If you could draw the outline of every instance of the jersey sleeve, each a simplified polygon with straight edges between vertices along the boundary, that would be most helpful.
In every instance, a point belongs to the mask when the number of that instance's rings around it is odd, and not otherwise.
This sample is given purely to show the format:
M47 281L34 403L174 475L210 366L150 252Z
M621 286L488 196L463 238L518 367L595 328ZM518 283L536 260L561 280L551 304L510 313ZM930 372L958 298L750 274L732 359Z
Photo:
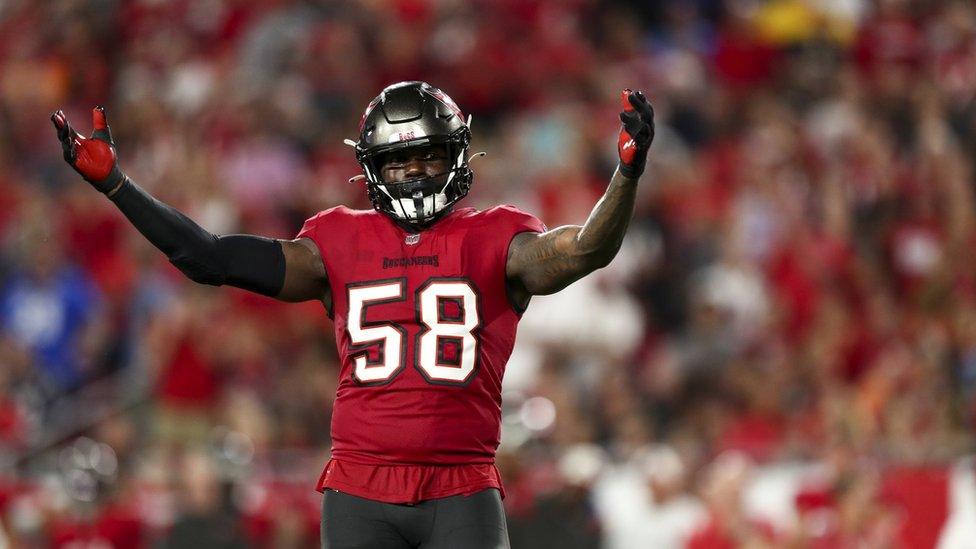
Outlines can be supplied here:
M523 211L512 205L503 205L496 208L497 212L503 219L511 237L523 232L544 232L548 230L543 222L533 215Z
M310 238L317 246L324 260L326 255L328 239L334 240L339 237L336 233L336 224L339 220L337 219L343 215L342 207L335 207L320 212L307 219L298 233L295 238Z
M347 225L343 220L349 210L339 206L319 212L306 220L295 238L310 238L318 248L322 262L326 269L327 275L332 281L334 274L331 268L333 263L341 258L341 248L336 248L336 243L343 242L345 237L342 233L342 228Z
M305 238L309 238L316 242L319 229L323 222L322 218L327 211L321 211L306 220L294 239Z
M512 205L502 205L493 209L500 221L497 226L499 236L502 238L499 250L499 260L503 274L506 270L509 250L512 242L516 235L526 232L542 233L548 230L544 223L535 216L525 212ZM519 317L524 313L525 308L514 301L506 283L503 285L507 303Z

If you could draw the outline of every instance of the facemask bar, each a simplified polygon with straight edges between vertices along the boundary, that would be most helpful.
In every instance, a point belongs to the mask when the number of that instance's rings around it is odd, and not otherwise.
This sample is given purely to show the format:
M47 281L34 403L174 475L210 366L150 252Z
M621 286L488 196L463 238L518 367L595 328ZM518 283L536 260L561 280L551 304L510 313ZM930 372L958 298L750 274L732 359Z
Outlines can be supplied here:
M464 165L432 176L424 176L397 182L369 184L370 191L376 198L387 206L398 218L411 223L423 224L434 219L463 196L452 184L464 179L466 173L470 173Z
M368 194L376 209L389 213L396 218L416 226L423 226L432 222L448 211L451 206L466 195L473 175L467 165L466 154L470 135L465 127L457 130L446 138L427 137L386 146L367 152L357 148L357 154L367 185ZM389 153L399 150L428 145L445 145L452 165L446 172L429 177L422 177L399 182L386 182L382 180L380 158ZM437 181L446 174L447 178L442 184ZM410 201L405 205L404 200Z

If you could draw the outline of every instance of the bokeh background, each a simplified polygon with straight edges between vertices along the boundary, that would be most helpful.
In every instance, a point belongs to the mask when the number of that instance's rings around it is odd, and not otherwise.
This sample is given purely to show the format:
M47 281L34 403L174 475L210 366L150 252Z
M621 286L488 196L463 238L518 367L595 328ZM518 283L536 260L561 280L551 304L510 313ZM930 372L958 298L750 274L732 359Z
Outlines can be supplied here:
M535 299L524 319L506 379L503 443L499 453L514 548L768 547L819 548L976 548L976 483L972 455L976 417L976 213L973 196L976 143L976 7L969 1L927 0L131 0L0 1L0 547L318 547L319 496L312 488L329 451L329 421L338 370L331 325L318 304L286 305L233 289L193 286L64 163L48 115L59 106L87 133L92 105L105 104L124 168L139 184L217 233L246 232L290 239L311 213L338 204L368 207L353 154L341 139L354 136L363 107L384 86L403 79L424 79L445 90L473 117L476 182L466 205L515 204L552 226L583 221L614 169L619 93L626 86L645 90L657 111L657 133L628 238L612 265L554 296Z

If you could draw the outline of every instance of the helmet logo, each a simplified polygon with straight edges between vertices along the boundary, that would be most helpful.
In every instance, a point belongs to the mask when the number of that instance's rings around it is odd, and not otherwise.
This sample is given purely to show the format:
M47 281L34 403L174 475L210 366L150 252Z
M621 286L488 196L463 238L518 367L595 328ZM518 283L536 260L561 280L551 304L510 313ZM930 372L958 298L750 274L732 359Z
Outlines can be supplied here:
M419 243L421 235L418 233L415 233L406 235L405 240L405 244L410 245L415 245Z
M427 134L422 127L414 127L403 131L391 133L388 138L388 143L395 143L407 141L427 136Z

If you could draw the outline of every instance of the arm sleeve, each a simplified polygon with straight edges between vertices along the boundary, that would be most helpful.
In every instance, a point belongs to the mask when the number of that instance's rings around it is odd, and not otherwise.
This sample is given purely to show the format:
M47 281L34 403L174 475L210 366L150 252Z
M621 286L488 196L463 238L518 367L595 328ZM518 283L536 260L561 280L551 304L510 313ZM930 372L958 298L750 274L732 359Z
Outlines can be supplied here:
M126 177L121 188L110 198L136 228L155 246L167 255L171 263L192 280L199 283L217 286L227 284L268 296L276 296L284 285L285 261L280 241L252 235L237 235L217 236L207 231L180 212L154 198Z

